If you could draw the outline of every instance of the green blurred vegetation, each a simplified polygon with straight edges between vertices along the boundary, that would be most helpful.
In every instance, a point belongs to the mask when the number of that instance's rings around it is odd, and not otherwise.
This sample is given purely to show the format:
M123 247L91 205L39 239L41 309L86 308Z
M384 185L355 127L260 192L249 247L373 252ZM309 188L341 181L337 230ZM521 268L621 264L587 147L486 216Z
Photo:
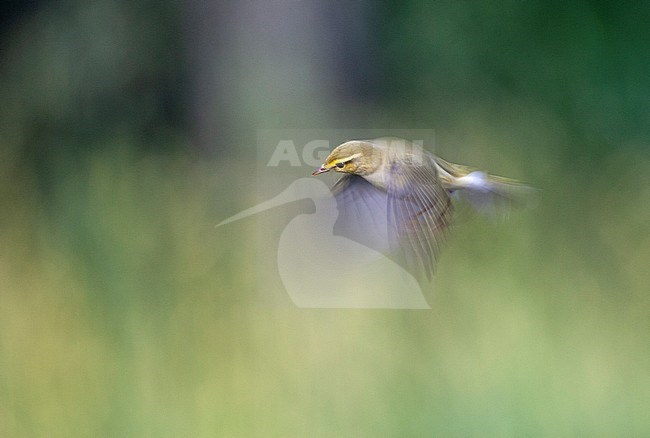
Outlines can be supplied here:
M247 75L232 83L234 91L218 104L228 116L228 136L214 138L215 153L202 155L193 145L186 98L194 67L184 59L183 6L174 2L71 1L26 3L2 21L0 92L0 436L642 436L650 434L650 342L650 183L650 33L647 29L650 9L644 2L501 2L497 3L386 1L374 10L369 28L376 83L362 94L343 98L336 104L315 93L312 107L289 107L292 97L257 102L244 94L263 85ZM361 126L437 129L437 150L443 157L528 181L542 190L537 209L514 214L506 225L462 217L443 254L429 311L311 310L261 305L264 286L257 284L255 267L258 218L215 230L213 224L259 201L254 171L255 129L271 122L257 118L262 109L277 108L276 127L312 127L320 116L325 128L341 120ZM252 58L266 75L265 59Z

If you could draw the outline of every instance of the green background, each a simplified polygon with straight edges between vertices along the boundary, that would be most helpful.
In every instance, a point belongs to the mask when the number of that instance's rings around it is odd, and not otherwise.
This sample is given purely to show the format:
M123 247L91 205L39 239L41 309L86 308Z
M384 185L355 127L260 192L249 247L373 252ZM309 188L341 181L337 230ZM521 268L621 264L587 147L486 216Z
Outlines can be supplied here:
M650 434L650 135L650 9L647 2L546 1L512 2L266 2L214 3L159 1L9 1L2 15L0 62L0 436L646 436ZM463 215L443 253L428 311L301 309L263 304L264 285L256 283L256 234L265 225L256 217L216 230L214 224L258 202L257 129L289 129L436 129L436 151L448 159L524 180L541 190L537 208L515 213L506 224Z

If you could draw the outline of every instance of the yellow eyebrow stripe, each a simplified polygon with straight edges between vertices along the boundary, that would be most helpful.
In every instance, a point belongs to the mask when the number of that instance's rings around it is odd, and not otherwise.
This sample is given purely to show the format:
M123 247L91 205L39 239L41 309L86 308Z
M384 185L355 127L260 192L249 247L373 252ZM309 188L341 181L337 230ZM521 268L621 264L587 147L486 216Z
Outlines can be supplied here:
M336 164L341 162L344 163L356 158L360 157L362 155L361 153L357 153L344 158L342 158L336 159L331 162L332 165L336 165Z

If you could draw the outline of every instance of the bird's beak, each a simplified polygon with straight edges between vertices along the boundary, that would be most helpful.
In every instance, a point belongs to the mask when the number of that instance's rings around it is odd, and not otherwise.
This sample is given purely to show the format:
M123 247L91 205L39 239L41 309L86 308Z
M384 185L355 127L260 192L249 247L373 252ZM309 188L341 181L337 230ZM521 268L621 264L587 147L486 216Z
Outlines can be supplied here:
M324 165L322 166L311 174L313 176L315 176L322 173L328 172L330 169L324 167Z

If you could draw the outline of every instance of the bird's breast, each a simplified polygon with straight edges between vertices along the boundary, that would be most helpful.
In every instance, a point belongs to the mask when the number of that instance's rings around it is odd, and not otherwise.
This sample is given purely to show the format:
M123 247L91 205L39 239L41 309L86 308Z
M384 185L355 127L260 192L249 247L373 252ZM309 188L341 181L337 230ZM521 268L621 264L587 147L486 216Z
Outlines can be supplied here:
M363 175L362 177L372 184L374 186L378 188L384 189L386 188L385 173L379 170L369 174Z

